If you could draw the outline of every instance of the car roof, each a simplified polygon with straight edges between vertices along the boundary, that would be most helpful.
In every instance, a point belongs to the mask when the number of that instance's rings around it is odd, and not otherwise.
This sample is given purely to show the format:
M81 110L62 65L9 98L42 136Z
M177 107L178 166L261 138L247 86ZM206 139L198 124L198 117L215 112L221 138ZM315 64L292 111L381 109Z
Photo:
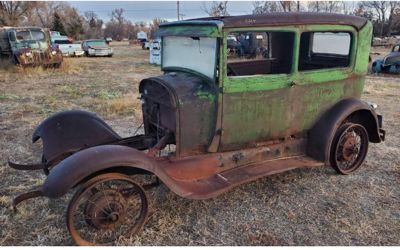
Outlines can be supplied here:
M0 27L0 29L8 30L9 29L13 29L18 31L19 30L27 30L25 29L34 30L39 30L41 31L47 29L45 28L30 26L20 26L16 27L10 26L2 26L4 27Z
M105 40L103 39L88 39L90 40L85 40L82 42L88 42L101 41L105 42Z
M346 25L351 26L358 30L362 28L368 21L366 18L355 16L339 14L304 12L275 12L271 13L254 15L226 16L218 17L210 17L191 19L186 21L219 21L223 23L223 27L227 28L246 27L274 26L293 25L309 25L316 24L339 25Z

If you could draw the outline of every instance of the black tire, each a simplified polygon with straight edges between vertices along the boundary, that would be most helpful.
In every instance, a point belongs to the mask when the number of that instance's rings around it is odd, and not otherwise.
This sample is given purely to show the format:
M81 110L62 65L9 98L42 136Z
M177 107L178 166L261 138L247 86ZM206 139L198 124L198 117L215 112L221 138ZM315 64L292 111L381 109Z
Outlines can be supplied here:
M343 124L338 128L336 132L331 146L330 159L330 163L333 168L339 173L345 175L352 173L360 167L364 161L366 157L368 150L368 145L369 139L367 130L360 124L348 122Z

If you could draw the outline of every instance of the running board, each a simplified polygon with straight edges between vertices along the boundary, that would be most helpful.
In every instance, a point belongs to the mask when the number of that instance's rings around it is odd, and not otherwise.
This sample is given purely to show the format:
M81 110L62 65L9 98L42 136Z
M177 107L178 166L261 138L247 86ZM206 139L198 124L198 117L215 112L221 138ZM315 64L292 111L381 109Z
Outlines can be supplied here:
M320 167L324 165L324 163L316 161L306 156L298 156L296 157L284 158L273 160L265 161L261 163L247 165L222 172L213 176L193 182L188 182L180 181L176 184L185 188L186 190L184 197L191 199L199 200L212 198L224 193L233 188L242 184L250 182L266 176L298 168L307 168Z

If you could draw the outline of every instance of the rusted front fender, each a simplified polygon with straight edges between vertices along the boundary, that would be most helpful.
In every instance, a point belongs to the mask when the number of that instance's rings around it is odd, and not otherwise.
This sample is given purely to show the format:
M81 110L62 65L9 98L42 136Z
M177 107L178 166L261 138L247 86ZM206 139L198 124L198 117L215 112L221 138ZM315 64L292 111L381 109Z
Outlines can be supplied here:
M135 149L126 146L114 145L102 145L83 150L67 158L56 165L47 178L41 189L43 196L51 198L57 198L62 196L75 186L84 181L89 177L93 177L98 173L103 173L107 170L119 171L115 169L124 169L128 168L144 170L148 172L155 173L157 164L153 159L149 157L144 153Z
M345 120L362 124L366 129L368 131L370 142L378 143L384 140L385 136L385 132L382 128L382 116L377 115L372 107L367 103L358 99L350 98L341 101L336 104L321 116L309 132L309 136L307 148L307 155L321 162L329 163L329 156L333 139L337 129Z
M94 114L84 111L74 110L57 113L49 117L40 124L33 133L32 142L36 142L40 137L43 142L43 156L45 161L51 165L80 150L98 145L111 143L121 138L102 120Z

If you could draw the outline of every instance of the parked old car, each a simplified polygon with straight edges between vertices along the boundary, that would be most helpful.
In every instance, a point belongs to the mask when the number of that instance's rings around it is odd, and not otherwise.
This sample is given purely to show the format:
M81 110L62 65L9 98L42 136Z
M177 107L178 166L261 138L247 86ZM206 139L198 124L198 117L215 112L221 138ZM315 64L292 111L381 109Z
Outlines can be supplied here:
M86 40L82 42L82 47L85 52L86 56L105 56L112 57L113 55L113 49L110 47L108 45L104 39L93 39L91 40Z
M67 36L53 36L52 34L51 39L53 46L54 47L58 48L61 52L63 56L83 56L85 53L82 48L82 46L81 42L74 42L70 40Z
M370 45L372 26L370 22L360 17L332 14L308 13L273 13L264 15L213 17L160 24L158 34L162 39L162 75L146 78L141 81L139 88L145 133L123 138L95 114L77 110L56 113L41 123L33 133L33 143L41 138L43 145L42 163L30 165L8 163L15 169L42 169L48 175L40 189L17 196L14 206L26 199L41 196L55 199L63 196L73 188L77 189L67 209L67 227L74 241L79 245L110 244L124 236L136 235L145 223L148 210L146 189L156 186L157 182L140 185L129 176L140 174L155 176L175 194L190 199L208 199L219 195L239 185L269 175L297 168L330 165L340 174L350 174L361 166L367 154L369 143L378 143L384 140L385 132L382 128L382 116L377 114L374 105L360 100L367 71ZM269 51L268 58L227 58L227 36L252 33L263 38L261 42Z
M3 60L7 60L11 59L15 64L23 66L46 66L44 67L52 66L56 67L60 66L63 60L61 53L58 49L52 49L49 30L36 27L4 27L0 29L0 58Z
M161 50L162 46L161 43L161 39L159 38L153 39L150 45L150 52L149 63L152 64L161 65Z
M400 44L394 45L390 53L382 59L379 59L373 62L372 66L372 70L374 73L378 73L382 72L387 73L400 74Z

